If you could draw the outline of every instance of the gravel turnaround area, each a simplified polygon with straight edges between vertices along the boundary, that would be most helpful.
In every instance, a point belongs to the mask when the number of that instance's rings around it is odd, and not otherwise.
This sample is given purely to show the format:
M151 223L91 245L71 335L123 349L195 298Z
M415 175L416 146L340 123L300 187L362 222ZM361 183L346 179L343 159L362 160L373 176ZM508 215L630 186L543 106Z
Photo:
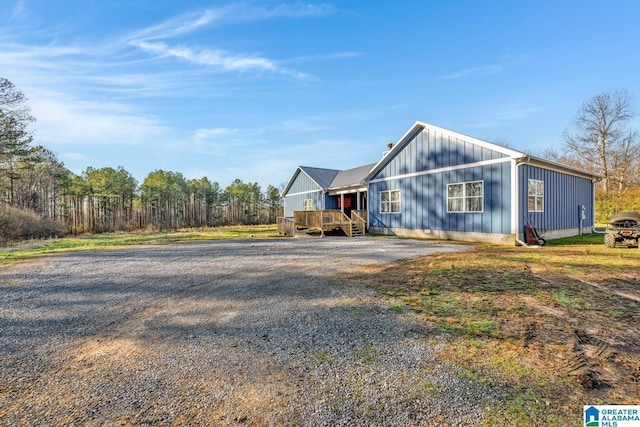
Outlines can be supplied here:
M478 425L485 410L501 401L497 392L475 383L450 365L441 364L433 351L441 335L416 321L411 313L394 311L389 303L382 303L373 289L340 280L340 273L359 266L415 256L464 250L466 246L400 239L324 237L229 241L134 247L114 250L68 253L0 269L0 425L250 425L351 426Z

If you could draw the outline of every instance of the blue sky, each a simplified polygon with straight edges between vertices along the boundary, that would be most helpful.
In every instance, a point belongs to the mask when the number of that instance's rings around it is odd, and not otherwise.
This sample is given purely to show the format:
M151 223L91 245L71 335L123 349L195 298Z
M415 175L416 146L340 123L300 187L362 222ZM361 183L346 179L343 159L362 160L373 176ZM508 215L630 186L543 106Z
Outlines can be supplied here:
M601 92L625 89L640 97L640 1L554 1L332 1L324 2L111 0L0 0L0 76L9 79L26 95L34 117L35 142L53 151L68 168L78 174L88 167L122 166L142 182L148 173L158 169L183 173L188 179L206 176L224 187L237 178L265 186L285 184L297 165L344 169L378 161L388 142L395 142L418 120L534 154L563 146L562 134L584 101Z

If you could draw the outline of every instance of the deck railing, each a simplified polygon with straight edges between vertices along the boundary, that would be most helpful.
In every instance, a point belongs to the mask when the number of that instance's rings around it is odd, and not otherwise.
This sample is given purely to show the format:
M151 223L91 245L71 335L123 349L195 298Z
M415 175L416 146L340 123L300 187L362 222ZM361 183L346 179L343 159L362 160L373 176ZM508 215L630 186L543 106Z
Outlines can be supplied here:
M351 213L351 219L354 224L364 233L366 229L367 219L367 211L365 210L353 210Z
M278 233L287 236L295 236L295 223L294 218L288 217L277 217L277 229Z
M319 229L323 232L329 230L341 228L348 237L353 237L353 226L354 222L364 233L366 226L366 221L361 214L366 215L366 211L352 211L352 218L350 218L340 210L311 210L309 211L294 211L294 221L296 227L302 227Z

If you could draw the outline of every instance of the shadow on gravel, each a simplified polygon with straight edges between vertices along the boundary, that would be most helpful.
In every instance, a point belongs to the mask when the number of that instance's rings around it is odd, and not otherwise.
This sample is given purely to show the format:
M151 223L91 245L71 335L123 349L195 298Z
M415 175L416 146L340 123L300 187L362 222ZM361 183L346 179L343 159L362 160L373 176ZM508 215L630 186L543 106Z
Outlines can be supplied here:
M0 288L0 377L13 379L0 388L0 424L51 422L55 424L113 423L118 424L225 425L339 424L398 425L421 425L439 417L472 426L496 395L442 369L424 340L415 340L416 327L410 318L378 304L368 288L341 283L331 277L356 266L392 258L404 249L409 255L414 249L405 243L391 247L328 241L316 247L287 242L275 245L258 242L181 245L104 252L71 254L48 259L35 269L4 271L0 280L18 285Z

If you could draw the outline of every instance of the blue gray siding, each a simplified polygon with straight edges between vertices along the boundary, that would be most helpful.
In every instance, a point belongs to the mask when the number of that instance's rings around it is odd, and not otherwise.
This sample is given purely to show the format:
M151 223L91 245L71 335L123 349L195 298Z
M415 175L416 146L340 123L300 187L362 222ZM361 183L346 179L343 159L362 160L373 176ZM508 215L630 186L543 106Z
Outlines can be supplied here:
M315 191L307 193L291 195L286 195L285 200L284 207L285 205L284 214L285 217L293 217L293 211L300 211L304 209L304 200L309 199L313 199L313 209L317 210L322 208L322 202L324 193L320 190Z
M593 208L593 185L590 179L584 178L530 165L521 166L519 187L518 191L520 195L519 211L521 214L519 232L523 232L524 218L530 218L536 227L545 230L561 230L574 229L580 226L579 206L585 205L585 219L582 224L587 230L594 225ZM544 182L544 212L528 212L528 179L536 179Z
M284 199L284 217L292 217L295 210L303 210L304 204L304 200L309 199L314 200L313 205L314 209L321 209L323 196L323 190L307 175L299 170Z
M313 210L330 209L338 209L337 200L331 197L311 179L303 172L299 171L284 198L284 217L292 217L294 211L304 210L304 200L309 199L313 200Z
M308 175L299 170L297 175L286 194L294 194L313 191L321 190L321 187L308 176Z
M492 233L509 234L511 230L511 200L510 185L511 175L510 162L506 161L489 165L426 174L398 179L392 179L370 183L368 196L370 225L374 227ZM471 213L447 213L447 184L469 181L484 181L484 201L483 212ZM401 213L380 213L380 191L401 189Z
M457 138L431 130L425 129L414 136L371 180L369 187L369 222L372 227L492 233L507 234L511 232L511 163L503 153ZM473 213L447 213L447 184L469 181L484 181L484 203L483 212ZM380 191L401 189L401 213L380 213ZM468 167L464 167L465 164L494 161L494 163Z
M482 146L429 129L425 129L414 136L410 142L379 171L373 179L393 177L424 171L444 168L478 162L493 160L506 157L506 155Z

